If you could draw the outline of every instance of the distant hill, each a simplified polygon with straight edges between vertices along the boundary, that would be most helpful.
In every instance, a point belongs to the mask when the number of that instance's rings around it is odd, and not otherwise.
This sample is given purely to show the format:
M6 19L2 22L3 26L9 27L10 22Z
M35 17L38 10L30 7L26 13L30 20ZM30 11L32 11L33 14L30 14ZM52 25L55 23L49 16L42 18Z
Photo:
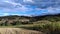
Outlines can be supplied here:
M43 20L52 21L50 22L55 22L60 21L60 14L56 14L58 15L50 15L38 16L31 17L29 16L21 16L15 15L5 16L1 16L0 19L0 25L2 25L5 24L3 25L10 24L14 25L19 24L31 24L31 23Z
M35 21L47 18L51 18L54 17L52 18L59 17L60 17L60 14L56 14L58 15L50 15L38 16L29 17L31 16L22 16L14 15L4 16L0 16L0 20L5 19L6 21L6 19L10 20L14 19L12 20L17 19L24 19L35 20Z

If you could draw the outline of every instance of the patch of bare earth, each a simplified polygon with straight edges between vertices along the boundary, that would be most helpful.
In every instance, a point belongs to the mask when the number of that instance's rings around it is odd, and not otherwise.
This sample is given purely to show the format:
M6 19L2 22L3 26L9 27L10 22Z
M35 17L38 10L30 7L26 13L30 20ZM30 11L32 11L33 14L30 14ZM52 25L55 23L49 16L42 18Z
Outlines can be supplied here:
M18 28L0 28L0 34L44 34L41 32L37 31L29 30Z

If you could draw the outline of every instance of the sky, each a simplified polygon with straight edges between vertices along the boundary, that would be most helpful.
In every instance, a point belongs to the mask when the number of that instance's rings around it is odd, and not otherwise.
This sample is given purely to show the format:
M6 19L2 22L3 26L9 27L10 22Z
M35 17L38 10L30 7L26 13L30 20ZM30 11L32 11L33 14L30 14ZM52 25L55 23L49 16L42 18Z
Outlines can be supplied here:
M15 15L19 15L30 16L38 16L42 15L55 14L59 14L60 12L60 0L0 0L0 16Z

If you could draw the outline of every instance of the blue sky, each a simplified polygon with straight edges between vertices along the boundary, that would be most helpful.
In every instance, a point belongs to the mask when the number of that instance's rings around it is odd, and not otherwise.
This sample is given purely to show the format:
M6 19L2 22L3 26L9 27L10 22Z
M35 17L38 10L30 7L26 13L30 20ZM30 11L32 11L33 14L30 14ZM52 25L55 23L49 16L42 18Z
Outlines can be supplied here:
M52 14L56 14L60 13L60 0L0 0L0 16L15 15L21 15L30 16L35 15L33 16L43 15Z

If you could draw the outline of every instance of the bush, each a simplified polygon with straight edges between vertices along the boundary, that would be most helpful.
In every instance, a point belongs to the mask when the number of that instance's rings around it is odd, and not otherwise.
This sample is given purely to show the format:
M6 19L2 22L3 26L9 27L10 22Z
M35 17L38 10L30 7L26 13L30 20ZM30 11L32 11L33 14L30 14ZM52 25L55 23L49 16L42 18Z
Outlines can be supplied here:
M48 24L45 23L35 24L23 26L21 26L22 28L34 30L41 31L47 34L60 34L60 23L59 22L57 23L46 23Z

